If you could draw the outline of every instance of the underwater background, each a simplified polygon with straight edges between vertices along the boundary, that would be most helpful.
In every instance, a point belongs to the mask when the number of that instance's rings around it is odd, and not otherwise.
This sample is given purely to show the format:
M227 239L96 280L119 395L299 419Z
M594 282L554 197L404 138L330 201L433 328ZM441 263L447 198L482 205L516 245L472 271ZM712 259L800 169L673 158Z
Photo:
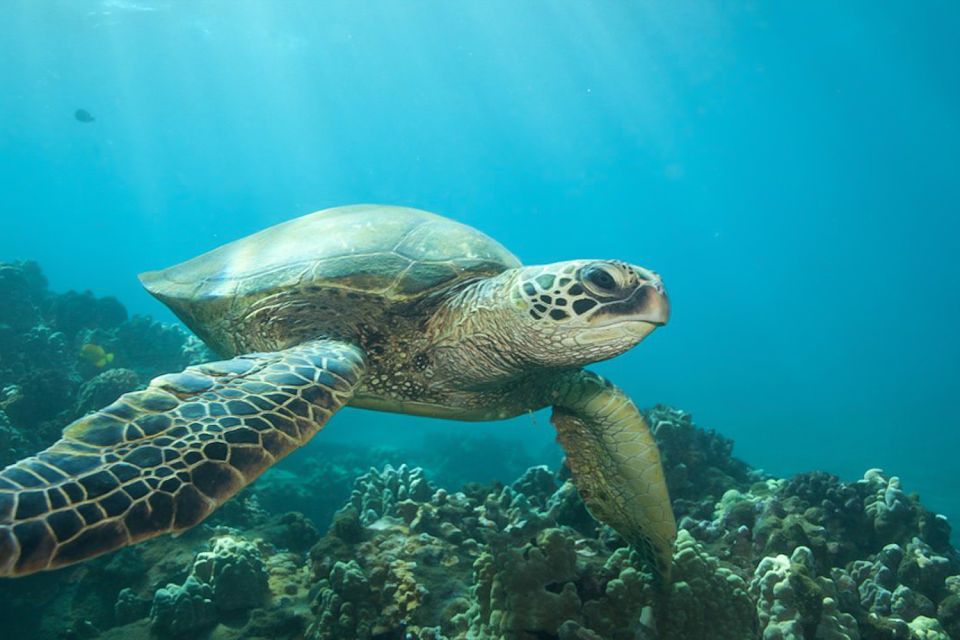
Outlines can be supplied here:
M359 202L398 204L434 211L472 225L497 239L528 264L587 257L623 259L661 272L672 300L672 320L631 353L594 367L626 390L641 407L676 406L736 443L735 456L774 477L821 470L854 484L874 467L919 495L925 507L960 522L960 331L960 7L957 3L467 2L108 2L7 1L0 24L0 213L0 261L36 260L53 292L80 291L117 298L127 312L174 324L176 318L140 288L136 273L173 264L260 229L317 209ZM467 455L439 476L451 492L464 482L511 482L530 464L557 466L562 458L546 413L501 423L467 424L347 409L284 469L304 473L336 452L391 448L392 463L426 464L427 449L474 446L493 455ZM147 329L70 346L83 378L114 368L112 341L142 344L170 334ZM150 362L128 362L142 384L166 364L183 365L179 336ZM52 295L27 275L36 296Z

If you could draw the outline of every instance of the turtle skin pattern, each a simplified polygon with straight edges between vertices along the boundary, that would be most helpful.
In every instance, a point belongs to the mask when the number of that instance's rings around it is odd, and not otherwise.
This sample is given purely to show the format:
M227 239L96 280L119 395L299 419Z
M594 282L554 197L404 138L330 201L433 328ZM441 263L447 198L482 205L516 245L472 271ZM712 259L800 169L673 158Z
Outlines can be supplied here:
M363 352L350 344L318 339L283 351L245 355L229 360L188 367L184 372L156 377L145 390L128 393L106 408L77 420L66 428L62 438L47 450L0 470L0 576L16 576L64 566L155 536L192 527L281 458L308 441L350 398L366 370Z
M625 393L607 380L590 371L577 371L558 382L552 418L579 492L590 512L600 521L610 526L651 560L664 583L669 582L676 527L657 445L645 419Z

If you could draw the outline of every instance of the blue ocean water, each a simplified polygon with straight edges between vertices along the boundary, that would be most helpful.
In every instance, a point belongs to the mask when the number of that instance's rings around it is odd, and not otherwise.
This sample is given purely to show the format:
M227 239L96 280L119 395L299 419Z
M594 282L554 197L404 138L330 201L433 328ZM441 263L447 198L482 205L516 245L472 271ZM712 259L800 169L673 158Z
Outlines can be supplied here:
M528 264L589 256L619 258L651 267L664 275L673 303L673 320L630 354L597 366L646 406L662 401L692 411L697 421L735 439L740 457L775 474L822 469L853 479L874 466L901 476L904 486L959 523L960 256L960 5L953 3L472 2L186 2L145 0L88 2L13 0L4 4L0 32L0 212L0 259L38 259L56 290L83 289L119 297L131 311L174 319L139 287L135 273L175 263L255 230L313 210L355 202L393 203L429 209L473 225L502 241ZM483 426L347 411L321 437L375 443L420 440L425 432L464 429L496 435L518 446L543 447L554 438L545 416ZM96 120L78 122L75 110L86 109Z

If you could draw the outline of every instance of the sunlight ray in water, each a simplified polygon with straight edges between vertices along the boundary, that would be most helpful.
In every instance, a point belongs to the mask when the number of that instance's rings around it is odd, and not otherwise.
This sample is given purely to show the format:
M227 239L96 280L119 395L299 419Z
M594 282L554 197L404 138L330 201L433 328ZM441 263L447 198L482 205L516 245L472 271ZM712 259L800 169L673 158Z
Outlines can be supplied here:
M960 217L960 72L960 5L486 0L276 1L10 0L0 22L0 512L0 629L18 639L615 640L960 638L960 563L952 524L960 517L956 400L960 395Z

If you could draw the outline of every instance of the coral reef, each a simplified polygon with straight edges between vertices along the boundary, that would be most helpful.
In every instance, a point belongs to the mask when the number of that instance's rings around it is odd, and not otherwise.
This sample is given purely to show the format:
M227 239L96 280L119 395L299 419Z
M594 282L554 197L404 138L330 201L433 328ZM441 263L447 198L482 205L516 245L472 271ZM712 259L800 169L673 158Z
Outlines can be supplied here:
M707 637L732 640L755 637L755 631L758 623L753 601L749 596L746 581L731 567L725 566L716 558L710 555L687 531L681 530L678 535L674 557L674 566L672 580L662 613L664 620L660 628L664 638L694 638Z
M357 476L323 537L307 516L264 509L254 487L226 506L214 519L179 538L164 538L60 572L17 580L18 591L0 601L61 612L31 633L36 637L139 638L308 638L313 640L394 638L488 640L691 640L696 639L899 640L956 638L960 622L960 562L949 542L949 525L901 489L899 481L873 469L851 484L820 472L782 480L761 477L738 462L718 458L719 435L699 431L683 413L670 411L683 430L667 427L671 437L686 432L685 438L664 443L665 451L699 442L706 450L686 453L689 477L708 477L709 492L697 500L694 488L681 501L689 507L677 539L671 580L664 584L654 577L643 558L588 515L565 471L533 466L508 486L467 484L458 492L436 487L421 468L386 464ZM277 486L289 486L292 480L281 476Z
M801 640L808 637L842 640L859 640L859 633L854 616L838 610L838 590L835 582L826 578L816 578L811 550L806 547L797 547L789 558L785 555L769 556L761 560L754 573L754 577L750 584L750 591L757 604L757 612L763 637L787 640Z
M150 613L151 624L160 635L181 636L199 631L212 626L216 620L216 608L213 601L214 594L212 586L199 580L196 576L190 575L182 585L170 584L156 591Z
M254 544L235 536L226 536L214 539L211 551L199 553L193 566L192 575L212 587L213 600L217 608L222 611L234 611L252 608L263 603L269 594L268 577L265 564L259 551Z
M210 550L198 553L190 574L181 585L171 584L156 590L149 612L151 624L157 634L176 637L197 632L215 625L221 614L248 610L269 601L270 589L266 565L257 547L249 541L230 535L212 539ZM132 608L130 602L136 603L136 595L123 590L115 607L129 613Z
M111 403L122 394L138 389L140 383L138 374L130 369L116 368L104 371L83 383L79 390L76 402L76 413L82 415L99 409Z
M423 502L433 494L434 489L427 480L421 468L408 469L405 464L396 469L388 464L382 472L373 469L356 480L350 499L350 506L358 512L362 525L368 526L387 515L395 515L398 504L405 501Z
M660 404L645 412L645 416L659 444L672 499L701 501L705 498L719 499L727 490L743 488L752 480L750 469L746 464L732 457L733 441L712 430L704 430L696 427L689 413Z
M210 359L212 355L199 341L177 326L161 324L142 316L128 317L126 310L115 298L94 296L91 292L52 293L38 265L33 262L0 263L0 380L0 461L2 466L45 447L58 438L63 426L87 412L101 407L159 374L181 369L189 364ZM11 425L17 432L16 438L9 434Z
M695 425L689 413L659 405L645 413L660 445L680 527L669 581L655 577L643 557L588 514L565 467L533 466L534 455L488 438L439 439L403 450L317 441L264 475L202 524L178 537L164 537L60 571L0 583L0 618L9 637L112 639L466 640L960 640L960 558L950 542L950 524L904 490L899 478L874 468L852 483L818 471L783 480L766 476L733 457L733 441ZM0 432L0 465L52 442L65 423L162 373L211 356L180 329L128 315L115 300L86 293L52 294L35 263L0 264ZM557 449L538 459L556 463Z

